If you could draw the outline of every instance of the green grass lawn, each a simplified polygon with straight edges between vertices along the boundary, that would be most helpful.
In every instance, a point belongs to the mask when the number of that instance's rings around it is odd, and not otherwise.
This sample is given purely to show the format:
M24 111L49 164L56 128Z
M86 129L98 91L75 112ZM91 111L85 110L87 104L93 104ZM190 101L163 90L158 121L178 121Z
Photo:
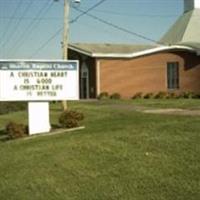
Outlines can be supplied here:
M200 109L200 100L137 100L135 101L109 101L77 102L69 104L70 108L84 112L85 118L83 124L86 128L80 131L65 133L43 137L38 137L27 140L20 139L6 142L0 139L0 153L1 157L0 168L0 200L56 200L54 199L63 200L200 200L200 116L183 116L152 114L146 114L135 110L136 107L154 108L175 108ZM25 123L27 122L27 112L18 112L0 116L0 127L3 128L8 121L12 120ZM51 120L55 125L58 116L61 111L59 103L51 106Z

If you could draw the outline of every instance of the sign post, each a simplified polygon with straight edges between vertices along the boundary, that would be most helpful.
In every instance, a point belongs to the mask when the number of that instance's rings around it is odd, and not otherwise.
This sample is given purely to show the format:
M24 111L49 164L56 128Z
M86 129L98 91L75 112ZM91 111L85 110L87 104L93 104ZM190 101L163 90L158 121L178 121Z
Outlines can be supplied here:
M70 100L79 100L79 76L78 61L43 61L9 60L0 60L0 101L28 101L29 129L29 134L35 134L42 133L50 131L49 106L49 101Z
M49 103L47 102L28 102L28 113L29 120L28 118L29 124L29 133L30 135L42 133L49 132L51 128L50 124L49 109Z

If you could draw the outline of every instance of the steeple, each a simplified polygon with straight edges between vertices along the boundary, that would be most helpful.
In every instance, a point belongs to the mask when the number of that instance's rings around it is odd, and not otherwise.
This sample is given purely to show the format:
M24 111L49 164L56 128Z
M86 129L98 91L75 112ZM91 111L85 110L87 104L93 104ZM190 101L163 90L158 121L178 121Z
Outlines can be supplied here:
M200 0L184 0L184 13L194 9L199 8L200 10Z
M161 38L160 42L167 45L178 44L184 44L188 43L192 44L196 44L200 45L200 0L184 0L184 11L183 15L180 16L174 24L165 35Z

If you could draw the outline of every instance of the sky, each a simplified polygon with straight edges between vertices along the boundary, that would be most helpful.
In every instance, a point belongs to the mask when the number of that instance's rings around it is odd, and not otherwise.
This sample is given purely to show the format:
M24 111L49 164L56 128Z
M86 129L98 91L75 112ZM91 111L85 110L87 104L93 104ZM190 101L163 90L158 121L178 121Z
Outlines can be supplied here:
M69 43L109 43L132 44L153 44L150 40L146 40L133 34L135 33L157 42L183 12L183 0L106 0L97 7L89 12L94 17L92 18L86 15L81 16L77 21L72 21L81 13L76 9L86 11L102 0L82 0L79 5L75 4L72 0L68 0L70 1L69 32ZM64 0L60 0L56 1L52 0L0 0L0 59L62 59L62 53L63 21L63 16ZM106 24L94 19L95 16L107 23ZM119 28L128 29L127 33L119 29ZM118 29L108 24L119 27Z

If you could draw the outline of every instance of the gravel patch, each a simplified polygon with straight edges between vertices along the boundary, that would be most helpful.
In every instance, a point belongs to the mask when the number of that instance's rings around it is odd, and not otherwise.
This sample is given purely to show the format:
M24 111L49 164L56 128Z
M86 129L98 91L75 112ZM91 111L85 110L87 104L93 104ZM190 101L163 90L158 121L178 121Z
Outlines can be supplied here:
M193 110L179 109L173 108L169 108L167 109L153 109L143 110L142 112L146 113L157 114L168 114L183 115L199 116L200 116L200 110Z

